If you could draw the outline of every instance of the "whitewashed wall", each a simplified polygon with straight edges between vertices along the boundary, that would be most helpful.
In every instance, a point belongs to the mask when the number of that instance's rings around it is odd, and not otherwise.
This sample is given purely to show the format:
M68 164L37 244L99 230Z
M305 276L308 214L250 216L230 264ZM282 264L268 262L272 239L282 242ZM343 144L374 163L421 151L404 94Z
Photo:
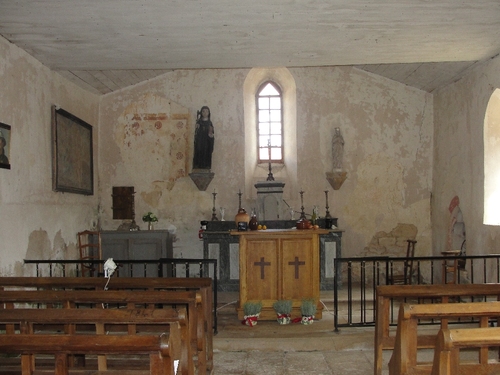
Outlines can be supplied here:
M390 243L372 247L373 237L399 230L402 224L408 224L416 229L421 255L430 254L431 235L430 226L430 197L432 174L432 126L433 104L431 95L372 74L349 68L290 68L297 85L297 120L298 186L303 189L305 210L310 213L313 205L319 205L321 215L325 212L325 189L329 190L330 213L339 218L339 226L345 230L343 243L344 255L396 253L402 244ZM121 222L111 219L111 186L136 186L135 198L138 223L145 229L140 217L149 210L158 213L160 220L155 228L166 228L176 232L175 252L177 256L198 257L202 255L202 245L197 236L200 220L211 218L214 188L217 193L216 207L226 207L226 220L234 218L238 208L238 190L244 188L244 144L243 83L249 70L181 70L168 73L158 78L103 97L100 109L100 194L104 208L103 223L105 229L116 229ZM210 107L216 136L212 167L215 177L206 191L200 192L186 174L172 182L169 164L174 160L166 155L162 132L157 132L158 142L134 142L135 148L120 135L127 126L124 115L135 109L150 108L152 113L169 112L169 101L187 110L190 116L189 143L186 155L189 173L192 155L192 131L197 110L206 104ZM324 174L332 170L331 141L335 127L341 128L345 141L344 166L349 176L340 190L333 191ZM252 193L245 192L243 206L248 210L255 206ZM287 202L294 207L301 208L300 196L296 194ZM151 128L136 136L154 138L155 129Z
M434 94L434 126L435 132L433 197L432 206L433 249L436 255L447 249L450 215L449 206L452 199L457 195L465 224L468 256L500 252L499 236L500 232L499 227L483 225L483 202L484 198L483 187L484 174L483 161L483 129L486 110L491 95L495 89L500 87L500 58L498 57L477 67L464 78Z
M10 155L11 170L0 169L0 275L19 275L26 274L27 268L23 266L23 259L59 259L76 257L76 232L82 228L88 228L93 215L93 210L97 205L97 197L52 192L51 121L51 105L56 104L94 126L94 135L97 136L98 104L98 97L83 90L70 83L12 44L0 37L0 121L11 126Z
M149 209L158 214L160 221L156 227L169 229L176 233L175 256L201 257L202 245L197 236L200 220L209 219L212 213L212 191L217 189L216 207L226 207L226 220L232 220L238 208L238 190L244 187L243 163L244 159L243 84L249 70L178 70L127 89L100 97L90 94L68 82L4 39L0 39L0 121L12 126L11 170L0 170L0 274L26 274L22 259L76 258L76 232L92 226L98 205L103 208L102 219L103 229L116 229L121 222L111 219L111 186L136 186L136 208L139 224L146 229L140 218ZM289 70L296 82L297 144L298 164L296 184L304 190L304 207L309 213L318 204L322 216L325 208L324 190L329 189L330 212L339 219L339 227L344 230L343 255L384 254L399 250L395 237L416 231L421 255L431 254L431 186L433 167L433 104L432 95L356 69L330 67L326 68L295 68ZM50 109L51 104L57 104L94 126L96 195L89 197L52 191ZM192 155L192 133L196 111L206 104L211 108L216 134L213 168L215 177L206 192L200 192L188 176ZM189 127L172 135L168 127L160 126L158 134L125 132L129 114L141 111L174 114L187 119ZM324 175L331 170L331 140L335 126L341 128L345 141L344 166L349 176L340 190L333 192ZM187 170L180 172L178 155L170 153L172 139L184 142ZM255 205L253 192L245 192L243 205L248 211ZM298 209L301 204L299 194L292 194L287 202ZM488 81L478 74L470 80ZM440 148L446 142L440 134ZM385 243L375 239L386 238Z

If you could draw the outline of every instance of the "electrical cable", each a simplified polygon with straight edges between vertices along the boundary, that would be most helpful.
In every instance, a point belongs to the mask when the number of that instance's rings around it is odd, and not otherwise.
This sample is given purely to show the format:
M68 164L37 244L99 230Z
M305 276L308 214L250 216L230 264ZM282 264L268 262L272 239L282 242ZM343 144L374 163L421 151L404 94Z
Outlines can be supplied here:
M223 305L217 308L216 311L217 311L225 307L236 303L238 301L236 300L231 302L230 302Z

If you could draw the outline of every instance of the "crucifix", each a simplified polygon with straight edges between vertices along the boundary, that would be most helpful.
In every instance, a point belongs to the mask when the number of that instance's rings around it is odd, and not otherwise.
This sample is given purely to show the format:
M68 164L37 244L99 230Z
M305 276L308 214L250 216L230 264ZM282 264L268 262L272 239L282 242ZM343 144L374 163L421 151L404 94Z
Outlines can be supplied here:
M296 255L295 259L296 260L292 262L288 262L288 265L292 265L295 266L295 279L299 279L299 266L307 264L304 262L306 261L299 261L298 257Z
M272 264L269 262L264 262L264 257L261 257L260 260L260 262L254 262L254 266L260 266L261 270L260 269L261 275L261 279L264 279L264 268L265 266L269 266Z

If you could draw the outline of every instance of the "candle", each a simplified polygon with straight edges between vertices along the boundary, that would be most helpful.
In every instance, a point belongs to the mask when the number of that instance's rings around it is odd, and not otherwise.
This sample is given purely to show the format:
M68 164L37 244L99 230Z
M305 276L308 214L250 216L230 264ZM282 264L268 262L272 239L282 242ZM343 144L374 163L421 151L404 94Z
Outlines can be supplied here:
M268 151L269 161L271 161L271 143L269 138L268 140Z

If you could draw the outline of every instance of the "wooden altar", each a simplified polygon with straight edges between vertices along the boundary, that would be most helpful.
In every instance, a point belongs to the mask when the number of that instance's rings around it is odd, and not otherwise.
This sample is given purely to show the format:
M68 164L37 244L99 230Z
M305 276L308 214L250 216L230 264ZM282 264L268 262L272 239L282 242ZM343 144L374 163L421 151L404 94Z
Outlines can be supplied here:
M300 308L302 298L313 299L317 302L317 312L314 316L318 319L322 319L322 306L320 302L319 235L329 233L326 229L309 229L303 230L288 229L284 230L231 231L231 235L239 235L239 256L240 278L239 300L237 305L238 319L244 319L243 304L248 301L261 301L263 306L259 319L266 320L276 320L276 314L273 308L273 303L277 300L293 300L292 318L301 317Z

